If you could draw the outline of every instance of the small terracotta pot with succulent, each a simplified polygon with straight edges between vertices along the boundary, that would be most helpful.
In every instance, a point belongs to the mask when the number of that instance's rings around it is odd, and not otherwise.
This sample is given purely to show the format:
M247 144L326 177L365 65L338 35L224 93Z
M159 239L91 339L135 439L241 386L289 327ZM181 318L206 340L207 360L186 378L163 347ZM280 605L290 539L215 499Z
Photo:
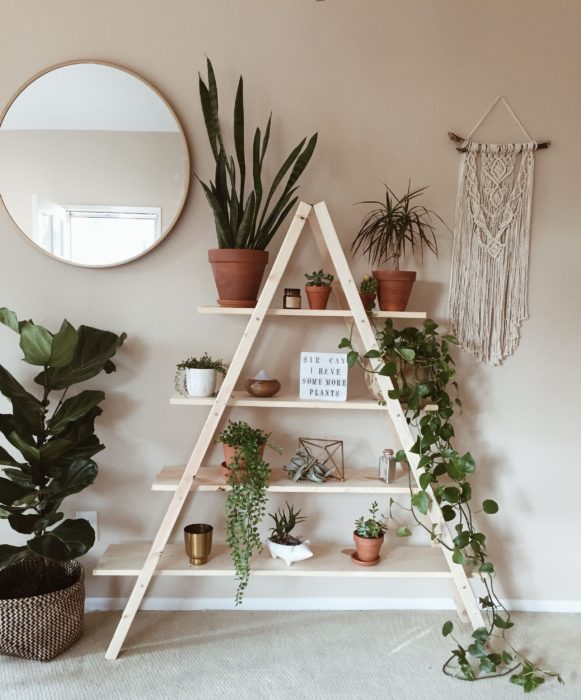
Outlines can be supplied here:
M380 558L379 553L384 540L384 534L387 530L387 527L384 516L378 515L378 504L374 501L369 509L370 517L366 519L362 515L355 523L355 530L353 535L356 551L352 556L353 562L361 566L373 566L377 564Z
M364 308L366 312L372 311L375 307L375 302L378 285L377 280L371 275L365 274L362 279L360 285L359 294Z
M306 281L305 290L311 310L324 310L327 305L331 290L331 284L334 279L334 275L325 272L321 269L310 274L305 274Z

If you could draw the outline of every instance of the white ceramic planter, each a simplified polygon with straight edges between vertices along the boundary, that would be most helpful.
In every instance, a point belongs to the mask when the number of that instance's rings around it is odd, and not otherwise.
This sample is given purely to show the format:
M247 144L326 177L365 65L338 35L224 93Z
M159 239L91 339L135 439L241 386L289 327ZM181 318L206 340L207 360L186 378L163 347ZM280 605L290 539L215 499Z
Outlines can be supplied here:
M198 369L189 368L185 369L186 388L190 397L207 397L211 396L215 393L217 378L217 372L213 369Z
M289 567L294 561L301 561L309 558L313 556L313 553L308 546L309 542L308 540L298 545L284 545L275 543L268 539L267 544L272 558L282 558Z

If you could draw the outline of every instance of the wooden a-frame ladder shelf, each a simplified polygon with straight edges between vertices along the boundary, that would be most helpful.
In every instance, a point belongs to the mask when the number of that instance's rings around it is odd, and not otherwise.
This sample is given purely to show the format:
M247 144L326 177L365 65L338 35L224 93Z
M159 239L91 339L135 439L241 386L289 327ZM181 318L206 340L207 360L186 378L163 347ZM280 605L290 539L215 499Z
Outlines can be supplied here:
M255 307L251 309L200 307L199 313L249 316L247 325L216 398L196 399L177 396L170 399L173 405L211 406L207 418L185 467L165 467L152 484L152 490L172 492L173 496L153 542L110 545L92 573L101 576L136 576L136 581L106 654L107 659L116 659L153 576L218 576L233 577L234 572L227 546L214 544L210 561L202 567L190 567L182 544L169 543L176 522L192 491L222 491L228 488L217 476L217 470L203 467L203 460L224 415L232 407L247 407L372 411L379 412L395 431L402 448L406 453L410 472L391 484L380 482L367 470L352 470L344 482L330 480L322 484L289 481L281 469L274 469L268 489L270 493L350 493L395 494L408 492L410 474L414 490L419 488L418 456L411 452L415 439L406 420L404 410L398 401L389 398L388 391L393 388L388 377L374 375L373 391L386 399L382 405L372 396L352 398L345 402L301 401L297 395L281 394L269 399L258 399L234 390L264 320L268 316L342 318L349 326L353 323L360 337L353 342L361 354L377 348L375 334L368 315L365 311L325 203L310 205L304 202L299 205ZM347 551L338 543L322 543L314 547L314 558L288 566L264 556L255 558L252 563L252 576L267 576L381 578L444 578L449 580L459 614L475 628L483 626L484 621L464 568L452 561L452 547L402 545L390 548L377 566L368 568L354 567ZM341 309L320 311L276 309L271 306L275 293L301 234L308 221L326 269L334 269L336 280L333 291ZM437 502L428 488L429 501L428 518L441 531L443 542L451 546L451 538ZM376 312L371 316L422 320L427 315L422 312ZM369 360L373 369L378 360Z

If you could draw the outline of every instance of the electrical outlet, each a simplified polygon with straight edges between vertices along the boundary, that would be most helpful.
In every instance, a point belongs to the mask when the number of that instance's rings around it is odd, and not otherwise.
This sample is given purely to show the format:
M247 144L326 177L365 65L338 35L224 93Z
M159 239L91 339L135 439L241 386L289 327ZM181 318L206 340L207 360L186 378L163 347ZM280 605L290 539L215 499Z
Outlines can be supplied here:
M95 541L98 541L99 538L98 533L98 525L97 512L93 511L76 511L76 518L82 518L88 521L91 525L95 531Z

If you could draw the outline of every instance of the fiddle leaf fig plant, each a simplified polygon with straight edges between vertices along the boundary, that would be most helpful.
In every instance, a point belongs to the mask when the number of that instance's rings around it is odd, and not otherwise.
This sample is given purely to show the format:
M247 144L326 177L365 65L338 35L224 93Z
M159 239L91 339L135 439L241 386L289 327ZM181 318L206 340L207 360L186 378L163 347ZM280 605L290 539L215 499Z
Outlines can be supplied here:
M110 373L117 369L111 359L127 337L83 325L76 329L65 319L58 332L53 333L32 321L19 321L12 310L0 308L0 322L17 333L25 362L42 369L33 379L39 387L40 398L23 387L7 369L0 365L0 391L12 404L12 413L0 414L0 431L13 450L8 450L0 446L0 462L5 476L0 477L0 517L8 520L13 530L29 537L23 546L0 545L0 569L29 558L38 558L59 562L69 561L85 554L94 545L95 533L86 519L65 519L61 507L64 498L81 491L95 481L98 468L92 457L104 448L95 434L94 421L102 412L100 404L106 396L102 390L87 389L67 397L70 388L94 377L102 371ZM52 397L57 391L56 406Z
M456 645L443 667L444 674L472 681L511 674L510 681L523 687L526 693L537 688L546 678L554 677L563 682L559 674L542 669L513 646L507 637L507 631L514 626L511 616L495 590L496 569L487 552L486 534L479 529L477 514L493 515L499 510L497 503L491 499L474 503L470 479L476 470L475 460L469 452L462 454L453 447L454 429L453 418L460 401L456 394L458 387L451 348L459 343L453 335L440 335L435 321L426 320L421 329L411 327L396 329L389 318L376 333L378 349L371 350L362 358L352 345L352 337L342 338L339 348L348 348L352 361L351 366L359 365L367 372L390 377L394 387L388 397L407 403L407 420L418 437L409 452L418 455L419 489L412 482L412 472L408 471L411 502L410 508L391 499L389 517L395 519L392 511L395 506L407 513L414 527L425 529L431 539L450 551L456 565L470 565L484 587L484 595L478 599L485 613L486 625L474 631L470 642L462 644L453 636L453 623L447 620L442 629L443 636L452 638ZM432 497L439 504L444 520L454 527L450 537L434 525L427 527L425 519ZM411 535L407 522L396 529L396 535L403 537ZM437 410L423 413L421 408L424 402L437 405ZM408 458L404 449L395 454L398 461L405 462ZM494 651L490 644L496 642Z

